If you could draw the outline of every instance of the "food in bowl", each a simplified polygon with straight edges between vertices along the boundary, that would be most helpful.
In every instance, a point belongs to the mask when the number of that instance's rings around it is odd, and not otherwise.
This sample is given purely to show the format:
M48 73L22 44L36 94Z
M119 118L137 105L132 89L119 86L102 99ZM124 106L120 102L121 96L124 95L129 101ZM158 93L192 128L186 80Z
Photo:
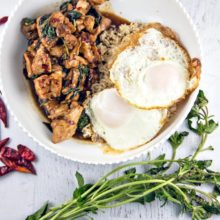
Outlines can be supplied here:
M118 23L107 13L101 13L99 6L104 0L72 0L64 3L60 6L60 10L46 15L41 16L36 19L24 18L22 22L22 32L28 40L28 46L24 56L24 72L32 85L39 105L44 112L52 129L52 143L58 143L73 137L105 144L119 151L123 151L139 147L152 140L169 120L177 103L184 99L197 88L199 82L201 65L199 59L192 59L174 32L170 29L158 23L145 24L141 23L132 23L122 19Z

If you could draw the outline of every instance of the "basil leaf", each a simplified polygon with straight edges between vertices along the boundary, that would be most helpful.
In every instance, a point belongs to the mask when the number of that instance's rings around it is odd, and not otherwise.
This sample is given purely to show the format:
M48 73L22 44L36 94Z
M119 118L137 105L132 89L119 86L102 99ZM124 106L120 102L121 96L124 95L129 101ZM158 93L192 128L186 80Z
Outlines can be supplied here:
M81 187L84 185L84 179L82 175L77 171L75 175L78 183L78 186Z
M35 23L36 20L31 18L25 18L22 20L22 24L26 25L27 26Z
M68 11L67 16L71 22L75 22L75 20L80 18L82 15L80 12L76 11L75 12L74 10L69 12Z
M184 139L184 137L188 136L189 133L185 131L180 133L176 132L168 139L168 140L171 145L174 149L177 149L182 143Z
M128 175L131 174L135 174L136 172L136 168L133 168L126 170L124 173Z
M85 112L84 110L83 113L81 115L77 125L77 130L78 132L82 132L82 129L90 123L90 118L89 117Z
M47 203L44 205L37 211L33 214L27 217L25 220L38 220L42 217L47 213L48 205L48 203Z

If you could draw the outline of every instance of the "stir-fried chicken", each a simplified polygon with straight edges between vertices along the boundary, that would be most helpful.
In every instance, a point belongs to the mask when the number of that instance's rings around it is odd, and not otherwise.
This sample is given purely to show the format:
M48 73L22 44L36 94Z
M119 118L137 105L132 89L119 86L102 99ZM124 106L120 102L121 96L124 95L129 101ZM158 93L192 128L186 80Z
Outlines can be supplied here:
M98 72L96 67L101 59L100 51L97 48L97 39L102 32L110 26L111 21L103 16L99 13L96 6L103 3L105 0L74 0L62 4L60 10L34 19L25 18L22 22L22 31L24 35L29 41L29 45L24 55L24 60L27 77L32 80L39 103L41 107L45 112L50 121L53 131L52 142L57 143L70 138L75 135L77 129L77 125L85 106L85 101L90 93L91 85L98 80Z
M32 63L31 67L32 69L32 73L35 75L39 75L43 73L47 73L51 72L52 66L50 57L48 53L47 53L45 48L44 48L42 44L37 51Z
M76 11L80 12L81 14L86 15L91 7L90 3L86 0L78 0L76 7Z
M52 121L51 125L53 130L53 134L52 139L53 143L58 143L62 141L70 138L75 134L77 127L77 125L83 110L83 108L84 107L78 106L74 108L69 110L69 112L64 115L66 116L62 119L56 119Z

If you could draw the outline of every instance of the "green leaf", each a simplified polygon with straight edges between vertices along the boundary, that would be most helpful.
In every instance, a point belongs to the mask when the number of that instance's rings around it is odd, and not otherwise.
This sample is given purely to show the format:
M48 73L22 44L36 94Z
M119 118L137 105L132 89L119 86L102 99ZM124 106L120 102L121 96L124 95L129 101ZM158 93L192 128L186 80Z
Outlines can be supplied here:
M81 187L84 185L84 179L82 175L77 171L75 175L78 183L78 186Z
M132 174L135 174L136 172L136 168L132 168L127 170L124 172L126 175Z
M217 205L213 204L209 205L210 204L207 204L203 205L203 208L208 212L212 214L215 214L216 215L220 214L220 205L219 204Z
M47 14L43 16L40 18L39 24L42 25L47 21L50 16L50 14Z
M22 20L22 24L26 25L26 26L34 24L36 20L32 18L23 18Z
M153 193L150 193L144 197L144 201L148 203L150 203L154 201L155 200L155 196L156 196L155 192L151 192Z
M155 161L157 161L157 160L161 162L156 162L150 164L154 166L157 168L152 168L147 171L147 173L151 175L155 175L161 172L162 171L164 171L168 169L168 167L163 166L166 164L166 160L165 162L164 160L166 156L165 154L161 154L163 155L159 155L156 159L155 157Z
M218 122L217 124L214 120L210 119L212 120L209 120L207 126L205 128L205 132L209 134L211 134L218 126Z
M88 66L82 66L80 64L78 68L81 76L83 75L88 76L89 74L89 70Z
M204 92L205 91L200 90L197 97L196 104L201 108L207 105L208 104L208 100L205 95Z
M84 110L83 113L81 115L77 125L77 130L78 132L82 132L83 128L87 126L90 122L90 118L89 117L85 112Z
M48 207L48 203L47 203L44 205L37 211L33 214L27 217L25 220L38 220L46 214Z
M214 193L218 196L220 196L220 185L215 185L214 189L213 190Z
M202 160L198 161L195 161L195 163L199 169L203 170L206 169L212 165L212 160L205 160L201 161Z
M51 26L47 23L46 23L42 29L42 33L43 37L47 37L51 40L57 37L56 33L55 28Z
M75 199L76 199L80 198L82 194L88 190L92 185L93 184L86 184L81 187L75 189L73 193L74 200Z
M71 22L75 22L75 20L80 18L82 15L80 12L73 10L71 12L70 10L67 14L67 16Z
M156 197L156 196L155 192L151 192L153 193L150 193L147 195L135 201L136 202L141 204L144 205L147 203L150 203L154 201Z
M73 1L71 0L64 2L60 5L60 11L66 11L67 9L68 4L69 4Z
M176 131L168 140L171 145L174 149L177 149L182 143L185 137L188 136L189 133L185 131L180 133L179 133Z
M159 155L156 159L155 157L155 160L161 160L161 162L155 162L153 165L157 167L158 168L159 168L164 165L163 159L164 160L166 155L165 154L161 154L163 155Z

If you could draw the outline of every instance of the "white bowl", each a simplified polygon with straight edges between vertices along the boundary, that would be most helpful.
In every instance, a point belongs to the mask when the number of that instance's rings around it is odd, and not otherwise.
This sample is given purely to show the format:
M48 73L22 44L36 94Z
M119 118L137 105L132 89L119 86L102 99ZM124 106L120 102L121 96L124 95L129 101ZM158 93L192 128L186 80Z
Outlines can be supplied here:
M34 105L27 82L22 73L22 57L26 47L27 43L20 31L20 21L25 17L35 17L54 10L60 3L55 0L20 0L12 14L6 27L3 38L0 51L0 69L1 89L8 108L19 124L21 128L41 146L58 155L65 158L80 162L94 164L109 164L127 161L144 154L154 147L158 146L166 140L181 124L190 110L198 93L198 89L186 100L173 119L157 137L149 143L137 149L121 154L114 155L103 153L102 149L98 146L79 141L72 139L56 145L51 142L51 134L47 128L42 123L41 116ZM180 3L176 0L111 0L113 9L122 16L132 21L153 22L160 22L170 27L177 32L192 57L197 57L201 58L201 54L200 45L197 33L190 18Z

